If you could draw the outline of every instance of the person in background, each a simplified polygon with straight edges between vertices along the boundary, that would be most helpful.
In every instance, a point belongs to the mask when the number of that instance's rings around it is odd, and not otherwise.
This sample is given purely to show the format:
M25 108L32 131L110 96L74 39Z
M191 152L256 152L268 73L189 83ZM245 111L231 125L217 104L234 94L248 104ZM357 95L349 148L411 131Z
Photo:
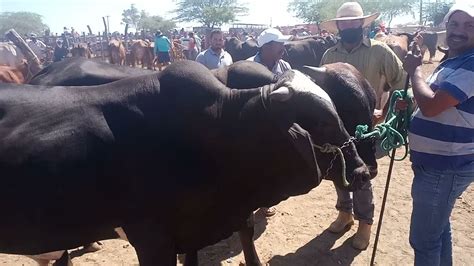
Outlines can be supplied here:
M57 40L56 43L53 54L53 62L57 62L62 60L67 56L68 52L68 51L67 47L63 45L63 41L61 40Z
M200 37L199 36L197 33L194 33L194 38L196 42L197 54L198 54L202 51L201 48L202 42L202 38Z
M410 77L416 102L418 107L410 124L409 133L410 158L414 175L411 193L413 201L409 240L415 255L415 265L435 266L440 265L452 265L452 247L450 217L457 198L461 195L474 180L474 6L455 4L446 15L444 19L446 26L446 41L449 48L448 59L442 62L426 80L423 76L422 69L422 56L419 45L415 43L411 48L404 61L404 67Z
M44 62L45 56L45 50L47 46L40 40L38 40L36 34L32 33L31 32L30 37L27 41L27 43L28 45L41 62Z
M293 36L289 35L283 35L278 29L272 28L268 28L261 33L257 38L257 42L259 49L256 55L247 59L248 60L257 62L265 66L276 75L280 75L291 68L290 64L282 59L282 57L285 51L284 42L289 40Z
M163 66L166 66L170 64L170 55L171 43L169 39L165 36L163 35L161 31L157 31L155 34L154 47L154 51L155 57L154 62L158 63L159 70L161 71Z
M233 62L231 55L223 49L224 47L224 39L222 31L218 30L213 30L210 35L210 47L202 52L196 57L196 61L204 65L209 69L214 69L222 67L231 65Z
M188 51L187 56L188 54L188 60L195 60L196 57L198 52L197 45L194 33L193 32L189 32L188 35Z
M291 69L290 64L282 59L283 54L285 51L284 42L289 40L293 36L289 35L283 35L278 29L272 28L268 28L261 33L257 38L257 42L259 49L256 55L247 59L247 60L257 62L263 65L269 69L272 73L276 75L280 75L286 71ZM267 217L272 216L276 214L276 207L262 207L261 209Z
M364 15L361 5L356 2L346 2L337 10L336 18L321 23L320 27L330 32L339 32L341 39L336 45L325 52L321 61L321 65L339 62L349 63L358 69L376 91L377 98L376 109L374 113L374 121L382 115L383 105L381 107L383 91L378 90L382 79L385 78L391 89L403 89L406 79L406 74L403 69L402 63L390 48L384 43L370 39L364 37L364 30L378 17L379 13ZM336 209L339 211L338 216L334 222L330 224L328 231L335 233L341 233L349 226L354 225L354 218L359 221L358 229L352 241L352 247L361 250L366 249L369 245L374 214L374 207L372 186L370 180L361 188L351 194L336 187L337 197ZM369 166L372 178L376 175L377 169Z

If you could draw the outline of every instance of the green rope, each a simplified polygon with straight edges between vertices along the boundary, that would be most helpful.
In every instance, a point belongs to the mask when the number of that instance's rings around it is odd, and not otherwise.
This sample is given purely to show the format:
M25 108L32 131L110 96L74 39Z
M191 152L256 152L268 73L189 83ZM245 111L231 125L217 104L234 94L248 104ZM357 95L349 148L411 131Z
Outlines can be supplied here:
M408 100L408 107L406 110L394 111L395 104L398 99L408 99L409 95L404 91L398 90L393 92L391 97L388 111L384 122L375 126L372 132L367 133L368 129L368 125L358 125L356 128L355 136L357 140L363 140L373 138L378 139L382 139L380 146L388 155L390 150L405 146L405 152L403 158L394 158L394 160L399 161L404 160L408 154L408 146L407 137L409 124L412 112L412 101Z
M346 173L346 165L343 154L342 149L337 146L327 143L326 143L321 146L313 144L313 146L317 148L323 153L337 153L335 156L339 155L341 160L342 176L341 174L343 185L346 187L350 186L348 180L347 182ZM335 158L335 157L331 160L330 164L327 169L326 174L327 175L329 171L332 167L333 162Z

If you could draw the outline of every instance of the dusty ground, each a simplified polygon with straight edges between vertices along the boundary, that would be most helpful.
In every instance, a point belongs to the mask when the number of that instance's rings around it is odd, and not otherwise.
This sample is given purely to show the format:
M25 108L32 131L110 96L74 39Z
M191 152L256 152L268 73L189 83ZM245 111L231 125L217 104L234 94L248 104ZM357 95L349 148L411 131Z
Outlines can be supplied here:
M357 227L352 227L348 232L337 235L325 230L338 214L334 208L336 196L332 183L326 181L306 195L292 198L277 205L278 213L268 220L257 214L256 239L256 247L261 260L271 265L289 265L293 266L314 265L369 265L372 253L374 239L389 165L389 158L384 158L379 161L379 176L373 181L376 204L376 217L370 247L365 251L355 251L350 244ZM408 235L411 206L410 188L413 176L410 167L410 163L408 159L401 162L395 162L376 258L376 265L413 265L413 253L408 241ZM472 184L457 202L452 217L454 265L474 265L474 187ZM138 263L134 250L127 242L120 240L103 241L103 250L94 253L82 254L73 251L73 264L78 265L137 265ZM240 265L244 261L238 237L235 235L201 251L199 255L202 265ZM0 265L36 265L33 261L25 257L19 256L0 254ZM430 73L437 64L424 66L424 73Z

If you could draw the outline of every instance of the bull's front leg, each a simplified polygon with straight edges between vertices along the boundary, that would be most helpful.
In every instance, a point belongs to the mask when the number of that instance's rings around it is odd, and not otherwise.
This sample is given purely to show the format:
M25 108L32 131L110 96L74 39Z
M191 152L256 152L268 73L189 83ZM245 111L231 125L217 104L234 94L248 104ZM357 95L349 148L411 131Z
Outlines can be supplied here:
M195 251L187 252L185 255L185 257L184 266L198 266L198 253L196 249Z
M140 222L140 223L124 225L123 228L130 242L135 247L140 266L153 266L157 265L170 266L176 266L177 262L176 249L171 231L168 226L159 223L149 222Z
M254 227L255 221L253 211L249 216L246 222L239 231L239 235L246 263L247 266L260 266L262 265L258 257L254 243Z

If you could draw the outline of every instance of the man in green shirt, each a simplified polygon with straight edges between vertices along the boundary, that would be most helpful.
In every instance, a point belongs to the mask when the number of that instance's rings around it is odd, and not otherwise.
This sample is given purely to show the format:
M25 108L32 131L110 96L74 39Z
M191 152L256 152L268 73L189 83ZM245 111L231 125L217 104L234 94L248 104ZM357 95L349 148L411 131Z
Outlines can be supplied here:
M390 48L384 43L366 38L363 33L365 28L378 17L379 13L364 16L362 8L358 2L346 2L337 10L336 18L321 23L320 27L331 32L339 32L341 39L337 45L327 50L322 59L321 65L338 62L343 62L351 64L361 72L375 90L377 96L376 109L374 113L374 120L382 115L382 111L388 100L388 92L384 90L386 82L391 89L402 89L407 76L403 69L402 63ZM353 192L353 198L351 198L350 193L336 188L338 198L336 208L339 212L337 219L330 225L329 231L339 233L354 223L354 218L359 221L359 227L353 239L352 246L357 249L366 249L369 244L374 212L372 184L368 182L360 190Z

